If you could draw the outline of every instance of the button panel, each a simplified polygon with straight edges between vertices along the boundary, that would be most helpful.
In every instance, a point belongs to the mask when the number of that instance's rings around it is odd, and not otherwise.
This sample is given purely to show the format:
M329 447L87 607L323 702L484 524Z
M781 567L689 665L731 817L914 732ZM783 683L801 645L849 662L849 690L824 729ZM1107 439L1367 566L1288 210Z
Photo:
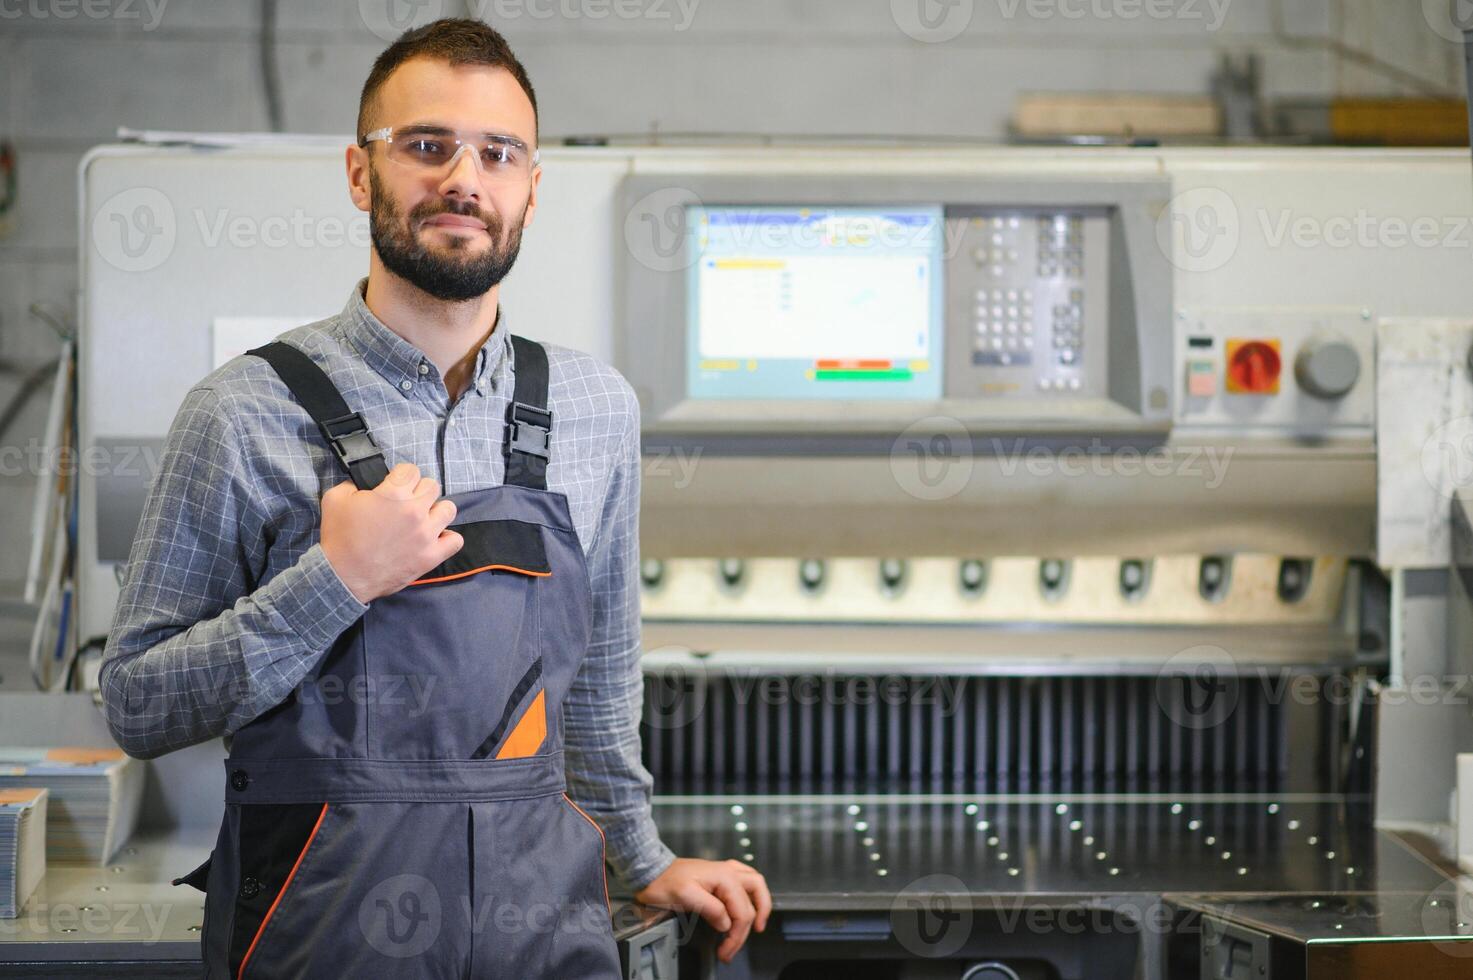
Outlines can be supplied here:
M1375 419L1375 320L1373 312L1342 308L1241 308L1185 308L1178 311L1175 354L1179 392L1176 423L1212 427L1248 425L1304 432L1369 430ZM1330 350L1339 359L1330 366L1342 368L1329 379L1337 382L1334 397L1325 397L1325 390L1305 383L1298 366L1314 354Z
M975 332L973 363L1024 368L1032 363L1035 326L1034 298L1032 288L984 288L976 289Z
M1208 398L1217 393L1217 366L1215 361L1199 358L1188 361L1186 369L1187 374L1186 393L1190 398Z
M950 244L947 274L948 346L959 354L948 358L947 392L955 397L1061 397L1104 394L1106 378L1108 215L1100 209L994 208L947 216L947 239Z

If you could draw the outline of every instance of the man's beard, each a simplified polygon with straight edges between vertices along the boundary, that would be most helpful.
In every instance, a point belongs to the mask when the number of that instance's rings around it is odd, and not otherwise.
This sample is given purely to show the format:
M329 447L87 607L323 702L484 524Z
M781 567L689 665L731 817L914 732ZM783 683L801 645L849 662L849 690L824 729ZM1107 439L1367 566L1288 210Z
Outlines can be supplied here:
M503 222L497 213L480 209L474 202L451 199L426 200L405 216L396 201L371 168L369 176L372 199L370 214L370 237L381 261L388 270L441 301L460 302L480 297L503 280L513 266L519 251L526 206L511 227L508 239L503 246ZM471 253L472 241L457 235L448 236L446 251L459 254L445 254L422 245L414 231L424 220L444 212L471 216L485 223L491 243L478 253Z

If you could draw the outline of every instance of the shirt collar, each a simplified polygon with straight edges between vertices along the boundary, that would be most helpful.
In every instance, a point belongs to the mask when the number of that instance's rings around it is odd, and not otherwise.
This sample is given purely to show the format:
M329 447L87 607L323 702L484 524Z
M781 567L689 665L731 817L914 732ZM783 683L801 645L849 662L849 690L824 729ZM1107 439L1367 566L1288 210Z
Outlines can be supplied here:
M416 384L433 375L438 378L438 370L420 350L386 325L371 312L364 301L366 276L352 289L342 315L346 337L358 351L366 363L403 394L411 392ZM504 308L498 305L497 319L490 335L478 352L472 379L472 389L484 394L488 387L497 388L503 365L509 364L511 347ZM422 372L421 365L429 370Z

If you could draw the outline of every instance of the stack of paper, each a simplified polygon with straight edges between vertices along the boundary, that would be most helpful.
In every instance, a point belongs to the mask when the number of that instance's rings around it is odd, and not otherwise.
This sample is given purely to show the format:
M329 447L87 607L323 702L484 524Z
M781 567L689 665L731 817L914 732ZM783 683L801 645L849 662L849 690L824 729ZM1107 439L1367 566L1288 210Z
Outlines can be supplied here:
M45 837L48 793L44 788L0 789L0 918L16 918L45 873L46 861Z
M142 798L144 766L118 749L0 747L0 788L45 787L50 793L45 837L48 862L105 864L132 834Z

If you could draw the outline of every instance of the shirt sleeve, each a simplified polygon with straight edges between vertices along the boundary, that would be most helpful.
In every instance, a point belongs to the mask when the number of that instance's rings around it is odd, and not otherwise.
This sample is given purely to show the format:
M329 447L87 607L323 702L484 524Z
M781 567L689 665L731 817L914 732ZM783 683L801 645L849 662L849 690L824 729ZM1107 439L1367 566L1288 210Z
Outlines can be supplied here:
M592 639L584 662L564 705L564 734L570 792L605 832L607 862L632 893L639 891L661 874L675 859L675 854L661 841L651 812L652 776L642 764L639 726L643 704L639 562L640 450L638 404L630 390L632 414L615 461L595 539L588 557L593 600Z
M149 758L236 730L282 701L329 649L334 640L368 608L350 593L316 542L294 563L257 588L255 568L264 568L270 533L259 502L262 496L232 418L213 389L199 386L188 393L169 431L131 550L100 673L103 712L114 738L130 756Z

